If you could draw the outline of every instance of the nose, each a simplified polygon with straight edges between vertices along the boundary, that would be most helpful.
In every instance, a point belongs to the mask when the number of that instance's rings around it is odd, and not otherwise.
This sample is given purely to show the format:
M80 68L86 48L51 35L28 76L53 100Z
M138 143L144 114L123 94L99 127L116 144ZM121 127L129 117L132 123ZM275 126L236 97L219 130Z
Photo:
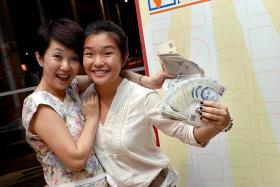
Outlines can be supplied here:
M69 60L64 59L66 60L62 60L61 65L61 67L60 68L65 71L68 71L70 69L70 65L68 61Z
M99 55L97 55L94 60L94 64L96 67L100 67L104 65L104 63L102 57Z

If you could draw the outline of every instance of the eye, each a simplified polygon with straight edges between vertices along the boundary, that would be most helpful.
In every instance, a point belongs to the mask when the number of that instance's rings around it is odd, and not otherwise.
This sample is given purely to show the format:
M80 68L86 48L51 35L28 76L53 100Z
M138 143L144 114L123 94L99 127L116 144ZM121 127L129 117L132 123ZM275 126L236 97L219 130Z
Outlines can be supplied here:
M74 61L79 62L80 60L81 59L77 56L76 56L71 59Z
M109 56L113 54L112 52L108 51L109 52L105 52L104 55L105 56Z
M93 53L91 52L86 52L85 51L84 56L89 57L89 58L93 56Z
M55 59L56 60L61 60L62 58L62 56L58 54L54 54L53 56Z

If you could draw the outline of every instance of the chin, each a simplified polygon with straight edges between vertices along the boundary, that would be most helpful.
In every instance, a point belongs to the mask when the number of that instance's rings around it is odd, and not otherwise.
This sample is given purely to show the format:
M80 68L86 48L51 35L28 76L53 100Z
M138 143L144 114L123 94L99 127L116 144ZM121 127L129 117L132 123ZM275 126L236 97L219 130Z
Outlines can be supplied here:
M66 89L71 83L71 81L66 81L68 82L60 82L57 84L57 88L64 89Z
M96 85L101 86L106 85L107 81L93 80L95 84Z
M65 90L69 85L69 84L65 85L59 85L58 84L57 89L61 90Z
M95 78L93 79L92 79L96 85L102 86L105 85L112 83L112 81L110 81L110 79L105 78L107 79L101 78Z

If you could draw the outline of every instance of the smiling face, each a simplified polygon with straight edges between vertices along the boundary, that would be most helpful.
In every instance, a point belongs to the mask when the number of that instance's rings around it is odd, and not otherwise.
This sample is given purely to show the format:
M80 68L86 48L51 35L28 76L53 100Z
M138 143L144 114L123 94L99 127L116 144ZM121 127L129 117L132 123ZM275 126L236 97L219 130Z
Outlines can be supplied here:
M43 68L43 75L42 79L44 88L48 91L54 94L58 93L65 92L66 87L69 86L73 79L79 72L80 64L78 55L72 50L67 48L63 45L59 43L52 39L48 48L43 56L39 56L37 51L36 56L38 62Z
M120 51L111 33L110 34L106 32L102 32L97 34L92 34L87 37L84 44L84 48L83 63L85 71L91 78L95 82L96 86L106 86L115 85L120 82L121 78L119 75L121 70L122 64L123 59Z

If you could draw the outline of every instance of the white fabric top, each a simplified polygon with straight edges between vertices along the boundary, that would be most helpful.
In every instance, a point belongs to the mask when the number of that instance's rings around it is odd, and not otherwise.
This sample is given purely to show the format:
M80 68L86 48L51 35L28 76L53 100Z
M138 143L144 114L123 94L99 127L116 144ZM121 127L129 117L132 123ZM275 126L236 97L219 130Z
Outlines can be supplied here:
M161 98L159 94L154 90L148 89L125 79L124 79L118 88L112 103L105 122L99 125L95 141L94 151L105 170L113 179L117 186L123 187L128 186L138 186L136 187L148 186L163 168L167 168L169 164L169 160L167 156L161 152L160 148L156 146L156 140L153 125L164 133L170 136L175 137L186 143L197 146L201 146L196 141L193 135L193 126L173 120L165 118L158 113L156 108Z

